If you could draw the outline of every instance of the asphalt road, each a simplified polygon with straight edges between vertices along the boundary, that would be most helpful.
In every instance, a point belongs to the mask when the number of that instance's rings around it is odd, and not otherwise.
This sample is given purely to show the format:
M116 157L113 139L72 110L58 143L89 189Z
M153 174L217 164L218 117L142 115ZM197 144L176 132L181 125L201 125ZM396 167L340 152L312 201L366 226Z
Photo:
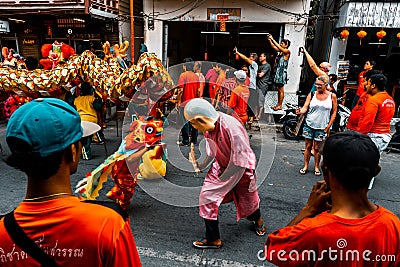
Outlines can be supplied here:
M197 207L198 193L205 173L195 176L187 159L189 148L179 148L176 144L177 132L171 116L171 125L165 130L168 147L168 162L166 179L162 181L142 181L136 190L128 211L131 217L133 231L143 266L272 266L258 259L258 252L263 249L266 237L259 237L254 232L251 223L244 219L237 222L235 218L235 208L232 203L221 206L219 216L221 236L224 243L223 248L216 250L200 250L192 247L192 242L204 235L204 222L199 216ZM306 202L313 184L320 179L311 172L303 176L298 171L302 167L303 157L301 150L305 146L303 142L285 140L273 125L263 124L260 131L251 131L251 144L259 161L257 169L262 214L266 223L268 233L284 226L293 218ZM382 171L377 177L374 188L368 193L372 201L391 210L400 217L400 199L399 186L400 154L394 153L384 153L381 160ZM16 207L25 195L25 175L9 167L1 160L0 165L0 191L2 198L0 205L0 213L5 213ZM89 161L81 161L78 171L71 179L72 185L84 177L86 172L91 171L105 159L105 153L102 145L92 145L95 158ZM105 131L109 153L115 151L122 138L116 135L115 121L111 121ZM3 156L9 154L5 141L5 122L0 127L0 142L3 148ZM101 192L101 199L105 199L104 195L113 185L112 181L108 181ZM200 151L204 149L204 144L200 142L196 150L197 157L202 158Z

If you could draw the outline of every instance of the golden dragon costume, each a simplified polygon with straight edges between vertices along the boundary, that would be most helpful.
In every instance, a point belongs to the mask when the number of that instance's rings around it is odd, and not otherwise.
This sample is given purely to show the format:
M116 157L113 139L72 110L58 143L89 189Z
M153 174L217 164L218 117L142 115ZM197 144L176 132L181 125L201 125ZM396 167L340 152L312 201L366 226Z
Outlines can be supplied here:
M72 55L65 63L61 61L50 70L37 69L32 71L24 70L15 70L8 68L0 68L0 95L12 93L21 94L34 98L46 96L61 97L65 90L63 86L74 80L79 76L93 85L96 91L103 96L114 99L124 95L132 98L132 102L141 104L149 99L156 102L168 100L172 95L174 87L173 82L160 60L154 53L142 53L136 65L126 68L120 62L125 55L124 53L129 46L127 42L111 47L107 41L103 46L105 56L103 60L88 50L79 55ZM165 145L161 142L164 120L147 117L134 121L130 127L128 135L124 138L119 149L86 177L78 186L77 192L87 199L95 199L104 182L110 176L114 179L115 185L107 195L126 209L131 200L138 177L153 179L165 176L166 168L164 151ZM136 161L125 161L129 157L146 146L150 148Z

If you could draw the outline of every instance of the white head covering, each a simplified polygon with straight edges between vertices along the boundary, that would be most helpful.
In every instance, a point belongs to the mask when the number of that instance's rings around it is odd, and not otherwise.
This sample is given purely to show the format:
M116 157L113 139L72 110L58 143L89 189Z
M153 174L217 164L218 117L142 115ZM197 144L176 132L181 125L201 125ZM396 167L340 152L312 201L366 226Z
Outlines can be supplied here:
M210 103L204 99L200 98L196 98L191 100L185 105L184 112L186 119L190 120L191 119L198 115L204 116L210 118L215 121L218 119L219 115L218 113Z

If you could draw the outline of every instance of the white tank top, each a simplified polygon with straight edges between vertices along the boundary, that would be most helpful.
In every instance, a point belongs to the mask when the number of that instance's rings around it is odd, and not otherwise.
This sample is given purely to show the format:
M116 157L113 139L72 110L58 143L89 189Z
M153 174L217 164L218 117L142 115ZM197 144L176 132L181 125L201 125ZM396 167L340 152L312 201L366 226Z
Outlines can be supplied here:
M308 111L306 119L306 124L310 127L314 129L318 129L321 130L325 129L328 124L330 120L332 107L332 94L330 91L329 94L326 100L321 101L317 99L316 94L317 93L315 93L310 102Z

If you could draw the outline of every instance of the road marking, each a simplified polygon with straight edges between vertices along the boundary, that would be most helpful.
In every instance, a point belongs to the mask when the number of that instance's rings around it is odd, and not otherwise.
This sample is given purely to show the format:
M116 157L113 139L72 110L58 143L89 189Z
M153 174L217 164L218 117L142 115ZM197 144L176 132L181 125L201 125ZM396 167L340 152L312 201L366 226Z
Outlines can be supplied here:
M234 267L257 267L260 265L256 265L247 263L242 263L234 261L222 259L212 258L203 258L204 253L194 254L178 254L174 252L168 251L158 251L152 248L141 247L137 247L140 256L143 257L156 258L161 259L178 262L187 263L193 264L193 266L211 266Z

